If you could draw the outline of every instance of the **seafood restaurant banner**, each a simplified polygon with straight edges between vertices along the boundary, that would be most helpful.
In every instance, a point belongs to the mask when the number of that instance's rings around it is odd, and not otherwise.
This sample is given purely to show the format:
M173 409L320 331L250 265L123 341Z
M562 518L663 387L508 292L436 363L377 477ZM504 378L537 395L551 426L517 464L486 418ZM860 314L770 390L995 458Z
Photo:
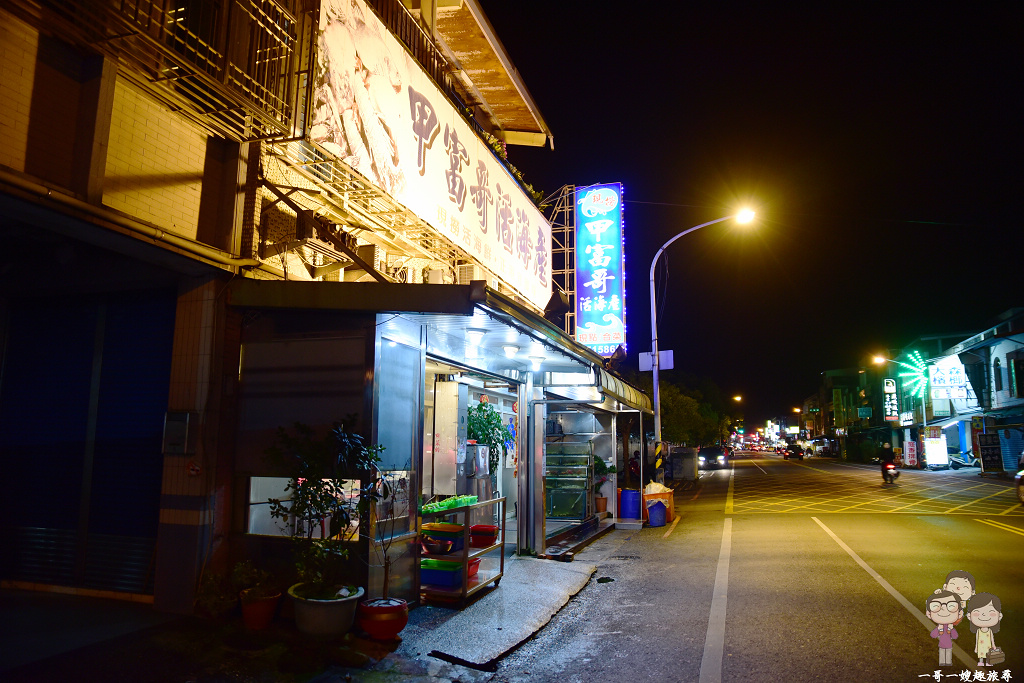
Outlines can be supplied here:
M537 307L544 309L551 295L551 226L503 165L362 0L323 0L321 6L311 139L349 165L507 283Z
M575 199L576 250L575 276L576 306L576 340L603 356L611 356L620 344L625 350L624 259L623 238L622 187L620 182L577 188Z

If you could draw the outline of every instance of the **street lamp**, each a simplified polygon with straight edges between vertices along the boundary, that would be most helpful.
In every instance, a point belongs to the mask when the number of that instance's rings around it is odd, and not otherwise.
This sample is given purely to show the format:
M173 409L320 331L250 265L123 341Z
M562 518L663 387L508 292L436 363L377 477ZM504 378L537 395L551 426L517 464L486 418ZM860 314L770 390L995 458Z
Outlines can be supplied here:
M652 346L653 391L655 431L655 446L656 458L660 459L662 436L659 384L659 374L660 364L658 342L656 294L655 283L655 270L657 262L661 255L673 242L690 233L702 228L734 218L739 224L748 223L753 220L755 214L752 210L744 209L737 214L723 217L692 227L677 234L666 242L654 256L650 269L650 303Z

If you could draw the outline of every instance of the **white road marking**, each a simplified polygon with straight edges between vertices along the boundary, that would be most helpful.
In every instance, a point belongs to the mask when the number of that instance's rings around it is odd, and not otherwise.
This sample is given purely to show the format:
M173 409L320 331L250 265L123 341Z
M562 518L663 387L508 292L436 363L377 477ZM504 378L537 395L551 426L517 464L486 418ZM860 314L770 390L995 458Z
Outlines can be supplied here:
M816 517L811 518L859 565L873 578L913 616L930 632L936 625L929 619L925 615L873 569L854 551ZM970 669L974 668L977 661L954 642L953 651L957 658Z
M724 651L729 566L730 560L732 518L725 518L722 542L716 574L705 644L700 668L699 683L721 683Z

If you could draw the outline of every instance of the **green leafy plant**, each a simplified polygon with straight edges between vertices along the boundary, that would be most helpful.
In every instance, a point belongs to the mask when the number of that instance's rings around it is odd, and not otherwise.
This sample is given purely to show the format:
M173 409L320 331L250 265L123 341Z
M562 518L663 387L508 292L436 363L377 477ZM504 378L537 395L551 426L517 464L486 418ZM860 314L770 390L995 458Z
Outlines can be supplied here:
M216 619L225 617L238 606L239 594L228 577L221 573L211 572L204 572L198 589L196 593L195 606L201 615Z
M291 474L286 490L287 498L269 500L271 516L290 525L295 544L296 569L301 586L295 591L303 597L317 599L344 597L356 589L343 584L349 552L347 545L357 535L360 515L371 501L364 496L365 489L351 482L369 478L372 485L383 445L366 446L363 437L349 428L355 418L337 422L325 437L318 437L309 425L295 423L291 432L279 427L274 443L265 453Z
M231 579L235 589L239 592L243 602L257 600L281 594L281 588L271 572L257 567L249 560L237 562L232 571Z
M505 443L513 440L512 432L507 426L503 424L499 413L489 402L481 402L469 407L467 413L467 437L489 447L489 474L496 474Z
M600 496L600 489L603 484L611 479L611 475L615 473L615 469L607 466L602 457L594 456L594 492L595 496Z

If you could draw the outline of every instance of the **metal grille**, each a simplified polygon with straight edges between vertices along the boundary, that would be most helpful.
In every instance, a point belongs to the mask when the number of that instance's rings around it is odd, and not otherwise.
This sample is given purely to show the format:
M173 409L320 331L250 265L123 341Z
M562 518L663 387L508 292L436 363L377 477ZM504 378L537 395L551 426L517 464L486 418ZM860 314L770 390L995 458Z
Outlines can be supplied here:
M575 322L576 301L575 278L576 230L575 221L575 185L565 185L553 197L554 204L550 220L552 227L552 277L554 285L566 293L568 297L570 309L566 314L564 331L572 338L575 333ZM544 199L547 204L552 199Z
M2 565L3 579L36 583L145 594L154 593L155 559L155 538L150 538L89 534L84 545L80 544L76 530L22 527L10 529L4 535L5 558ZM78 558L84 551L84 563L79 563Z
M39 29L106 55L123 65L122 74L213 133L239 141L292 134L298 85L305 65L297 57L300 44L310 39L313 21L294 12L299 0L116 0L107 3L52 0L16 0L13 10Z

